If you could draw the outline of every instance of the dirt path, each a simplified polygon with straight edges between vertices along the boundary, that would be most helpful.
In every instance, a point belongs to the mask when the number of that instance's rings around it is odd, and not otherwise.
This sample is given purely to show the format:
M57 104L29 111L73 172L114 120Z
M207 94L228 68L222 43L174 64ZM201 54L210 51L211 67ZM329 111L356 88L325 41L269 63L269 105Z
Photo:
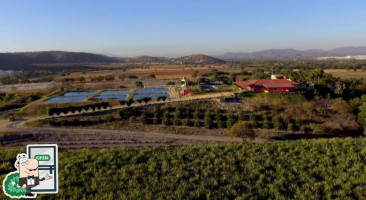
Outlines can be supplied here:
M0 121L0 127L2 130L15 131L16 133L11 134L11 137L3 138L1 142L0 148L10 148L23 147L28 144L33 143L54 143L58 144L60 148L97 148L120 147L152 147L167 146L171 147L178 146L208 145L217 144L236 144L241 143L241 139L224 136L189 135L170 134L165 133L117 130L107 130L84 128L73 128L33 127L25 127L21 125L21 121L12 122ZM269 142L266 140L257 138L254 142Z

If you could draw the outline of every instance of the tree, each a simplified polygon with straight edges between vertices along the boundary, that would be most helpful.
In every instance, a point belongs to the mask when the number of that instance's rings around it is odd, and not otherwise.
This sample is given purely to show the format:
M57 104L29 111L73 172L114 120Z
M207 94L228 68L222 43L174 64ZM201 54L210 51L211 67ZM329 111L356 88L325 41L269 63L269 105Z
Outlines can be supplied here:
M78 78L79 82L85 82L85 78L82 76Z
M210 110L206 110L204 118L204 127L208 129L212 128L212 123L211 114Z
M120 80L124 80L126 77L126 75L125 74L121 74L118 76Z
M200 125L199 112L200 112L198 108L196 108L194 113L193 116L194 122L194 126L199 127Z
M173 124L174 126L178 126L179 125L180 117L180 112L179 108L176 108L174 113Z
M230 73L228 79L229 77L229 81L232 83L236 81L236 73Z
M198 73L198 70L196 70L192 73L191 77L193 78L197 77Z
M239 109L238 114L238 120L241 121L245 121L245 117L244 113L242 109Z
M282 119L281 116L277 115L272 118L273 125L275 129L279 130L284 128L284 124Z
M262 79L267 77L267 76L264 71L263 69L259 69L257 68L253 70L252 74L252 78L255 79Z
M212 73L210 81L211 80L213 82L215 82L219 80L219 75L217 71L216 71Z
M112 75L109 75L105 76L105 78L106 81L111 81L115 80L115 77Z
M230 129L233 125L235 122L234 121L234 117L232 111L230 110L227 115L227 119L226 124L228 129L229 128Z
M145 112L143 113L142 114L139 118L140 123L145 124L147 123L147 116Z
M150 97L145 97L141 100L143 101L147 104L151 99Z
M159 123L160 113L160 109L158 105L155 105L154 107L154 111L153 112L154 118L153 122L156 124Z
M263 128L268 129L270 128L270 124L268 118L269 117L265 114L264 113L262 117L263 119Z
M248 139L253 140L255 137L255 133L253 129L251 124L248 122L243 121L239 121L236 123L230 128L229 133L231 136L243 138L241 139L246 140Z
M220 109L216 109L215 113L215 117L217 128L224 128L223 119L223 117Z
M143 88L144 86L142 82L140 81L136 81L135 84L136 87L139 88Z
M165 111L163 114L162 124L166 126L167 125L169 125L169 110L168 109L166 110Z
M357 116L358 120L360 123L361 124L365 127L364 128L363 134L366 135L366 102L362 104L359 108L359 112Z

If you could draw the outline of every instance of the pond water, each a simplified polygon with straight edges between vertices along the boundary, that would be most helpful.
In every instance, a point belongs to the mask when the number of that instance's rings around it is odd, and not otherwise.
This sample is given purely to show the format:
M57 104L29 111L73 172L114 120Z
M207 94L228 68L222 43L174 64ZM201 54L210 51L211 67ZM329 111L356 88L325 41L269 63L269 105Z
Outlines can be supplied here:
M141 89L137 89L135 92L135 94L148 94L163 93L169 93L169 89L167 88L139 88Z
M59 103L76 102L80 102L87 99L88 96L57 96L59 97L54 97L49 99L43 102L48 103Z
M89 96L97 93L95 92L97 91L69 91L71 92L66 92L62 95L65 96Z
M100 101L105 100L125 100L127 97L127 95L99 95L92 98L96 100L102 100Z
M100 93L98 94L101 95L126 95L130 93L130 90L105 90Z
M146 97L153 98L163 97L170 98L170 94L164 93L158 93L156 94L135 94L133 97L133 99L141 99Z

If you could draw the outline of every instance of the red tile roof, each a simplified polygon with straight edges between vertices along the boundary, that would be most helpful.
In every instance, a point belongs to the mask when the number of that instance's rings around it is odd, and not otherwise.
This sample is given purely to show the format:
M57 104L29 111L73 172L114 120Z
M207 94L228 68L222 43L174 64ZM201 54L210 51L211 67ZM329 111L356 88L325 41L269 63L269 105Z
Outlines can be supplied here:
M285 79L260 79L258 80L254 80L238 82L235 82L235 86L236 85L242 88L246 88L249 86L263 86L267 88L292 88L299 84L298 82L293 81Z

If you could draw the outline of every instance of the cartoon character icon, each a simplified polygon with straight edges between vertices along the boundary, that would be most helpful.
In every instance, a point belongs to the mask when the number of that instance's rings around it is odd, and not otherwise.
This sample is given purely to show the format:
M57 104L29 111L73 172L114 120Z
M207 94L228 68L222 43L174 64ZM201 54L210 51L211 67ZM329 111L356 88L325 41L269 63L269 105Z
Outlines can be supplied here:
M57 146L27 145L28 150L34 149L33 150L35 155L28 151L28 155L24 153L18 154L14 165L17 170L8 174L5 178L3 182L3 190L5 195L11 198L36 198L37 193L57 193L57 188L53 191L52 189L50 192L50 186L57 186L57 180L51 180L55 178L47 173L49 172L54 173L55 177L57 175L57 171L54 170L57 166L56 164ZM50 155L54 155L55 160L51 160L55 165L46 165L50 159ZM48 151L50 148L54 152Z
M31 197L36 196L36 194L32 194L31 192L31 188L36 186L40 184L38 183L41 181L52 179L52 176L49 176L47 173L45 177L44 177L40 179L39 176L39 170L38 172L39 163L37 159L31 158L27 159L27 158L26 154L19 154L17 157L16 168L18 169L19 175L19 180L18 185L24 189L25 187L26 189L26 196Z

